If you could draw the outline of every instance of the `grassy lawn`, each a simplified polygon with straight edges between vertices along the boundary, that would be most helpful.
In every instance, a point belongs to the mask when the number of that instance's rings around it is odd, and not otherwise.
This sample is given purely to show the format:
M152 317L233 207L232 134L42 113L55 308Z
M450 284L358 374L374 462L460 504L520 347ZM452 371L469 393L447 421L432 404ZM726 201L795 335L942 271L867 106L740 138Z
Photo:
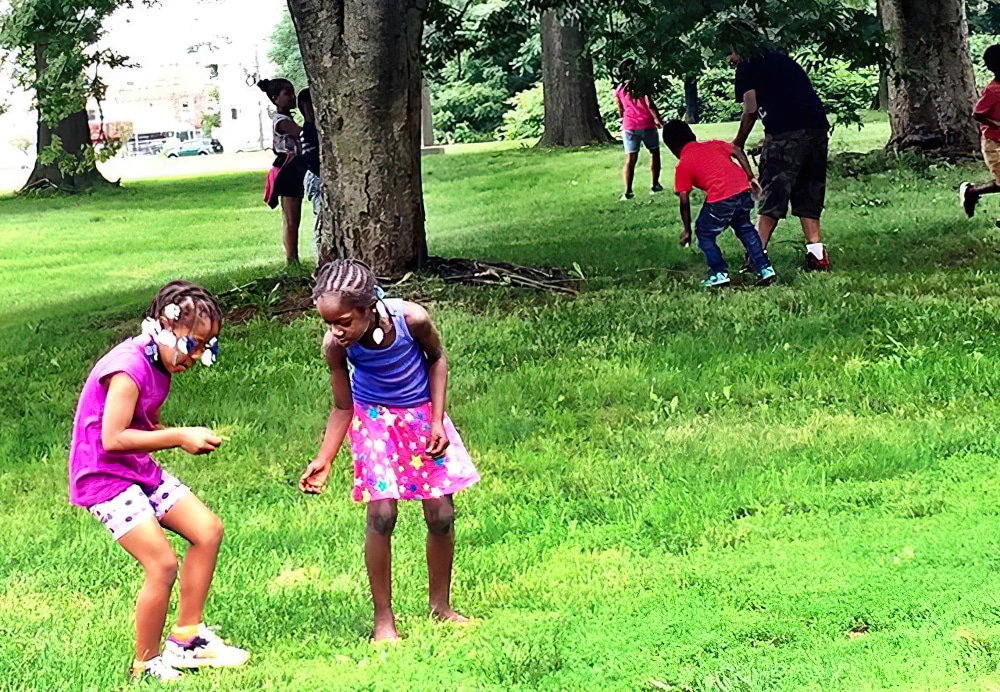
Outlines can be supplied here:
M232 440L210 458L163 452L158 458L222 516L228 530L206 619L254 655L245 669L187 675L181 690L585 689L648 690L651 678L681 690L996 690L1000 684L1000 544L997 536L1000 363L997 328L999 233L992 224L993 200L973 222L960 215L954 191L960 180L984 178L981 166L929 168L831 179L824 226L835 272L803 274L801 232L783 223L771 247L779 284L709 294L696 285L706 269L700 253L679 248L677 203L669 193L618 203L622 154L610 147L558 153L512 148L425 158L429 242L432 253L580 267L589 279L576 301L515 291L445 287L426 278L408 288L427 297L451 356L450 410L483 474L483 483L460 495L454 604L478 622L460 629L426 619L426 577L420 509L404 506L394 542L394 598L405 640L391 649L369 645L370 613L362 552L363 511L350 502L351 462L343 453L327 494L305 498L294 484L317 445L331 401L319 344L324 329L314 314L289 323L261 318L223 329L223 360L178 378L163 413L166 423L217 425ZM0 279L6 304L0 326L0 690L112 690L124 687L140 570L88 514L67 504L66 455L74 406L86 374L99 356L138 326L139 316L160 282L183 275L220 290L278 269L281 221L261 204L259 173L138 183L88 197L0 201ZM834 150L862 150L883 142L888 129L880 124L838 135ZM742 258L734 238L722 245L733 264ZM732 134L728 126L701 129L704 136ZM648 171L639 170L637 192L648 186Z

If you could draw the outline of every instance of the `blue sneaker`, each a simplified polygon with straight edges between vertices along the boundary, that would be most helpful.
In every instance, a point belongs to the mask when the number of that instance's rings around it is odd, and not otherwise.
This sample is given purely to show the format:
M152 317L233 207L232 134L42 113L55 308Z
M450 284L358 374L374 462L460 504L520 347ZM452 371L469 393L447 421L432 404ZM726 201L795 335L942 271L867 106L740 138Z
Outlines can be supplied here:
M726 286L730 285L731 280L729 274L726 272L720 272L711 275L706 279L701 281L701 286L708 288L712 288Z
M776 273L772 266L767 266L762 269L759 275L759 285L764 285L764 286L772 284L776 279Z

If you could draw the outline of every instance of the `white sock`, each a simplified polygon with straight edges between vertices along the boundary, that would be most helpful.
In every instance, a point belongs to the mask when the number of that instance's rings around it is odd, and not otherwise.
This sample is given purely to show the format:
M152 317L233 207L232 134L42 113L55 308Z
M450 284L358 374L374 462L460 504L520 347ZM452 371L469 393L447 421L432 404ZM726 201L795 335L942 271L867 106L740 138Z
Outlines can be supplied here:
M807 253L811 254L818 260L822 260L824 255L824 247L822 243L807 243L806 247Z

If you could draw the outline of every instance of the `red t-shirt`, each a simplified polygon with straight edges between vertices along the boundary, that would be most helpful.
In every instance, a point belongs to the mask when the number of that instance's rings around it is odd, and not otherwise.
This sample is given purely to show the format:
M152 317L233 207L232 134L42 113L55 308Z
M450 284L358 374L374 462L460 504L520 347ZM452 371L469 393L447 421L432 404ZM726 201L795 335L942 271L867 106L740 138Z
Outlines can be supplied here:
M1000 121L1000 82L995 80L986 86L981 97L975 106L974 113L980 115L984 115L993 120ZM1000 142L1000 128L995 127L984 123L980 123L980 128L982 136L988 139Z
M706 191L706 202L711 203L724 200L750 190L749 180L741 166L731 159L735 147L729 142L718 140L710 140L701 142L691 142L684 146L675 173L675 193L691 192L695 187Z

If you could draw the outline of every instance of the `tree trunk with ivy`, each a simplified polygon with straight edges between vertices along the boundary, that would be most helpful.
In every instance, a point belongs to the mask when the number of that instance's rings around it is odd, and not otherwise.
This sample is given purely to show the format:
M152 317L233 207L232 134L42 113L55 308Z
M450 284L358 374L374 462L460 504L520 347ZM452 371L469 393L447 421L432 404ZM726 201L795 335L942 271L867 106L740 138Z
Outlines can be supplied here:
M76 112L65 118L53 129L45 122L40 113L37 120L36 159L34 167L22 191L41 188L55 187L66 192L79 192L90 188L97 184L110 183L93 164L81 166L80 162L85 160L92 145L88 115L85 109ZM37 75L44 75L47 65L44 46L35 45L35 67ZM66 154L57 154L56 160L49 160L46 156L46 150L54 143L53 136L59 139L59 148ZM59 157L65 162L62 169L59 164ZM72 160L66 159L70 155Z
M365 261L380 275L397 276L424 263L427 255L421 173L421 45L425 0L288 0L315 106L320 141L321 175L324 187L321 217L321 252L326 258L355 258Z
M593 61L585 52L585 42L582 30L575 22L561 18L555 10L547 10L542 13L541 29L543 68L544 133L538 145L549 146L573 147L610 142L612 138L600 115L593 70Z
M895 61L894 73L889 80L890 121L893 134L887 147L897 150L917 149L924 152L948 155L975 154L979 145L978 128L970 115L977 95L969 50L965 0L878 0L884 29L890 33Z

